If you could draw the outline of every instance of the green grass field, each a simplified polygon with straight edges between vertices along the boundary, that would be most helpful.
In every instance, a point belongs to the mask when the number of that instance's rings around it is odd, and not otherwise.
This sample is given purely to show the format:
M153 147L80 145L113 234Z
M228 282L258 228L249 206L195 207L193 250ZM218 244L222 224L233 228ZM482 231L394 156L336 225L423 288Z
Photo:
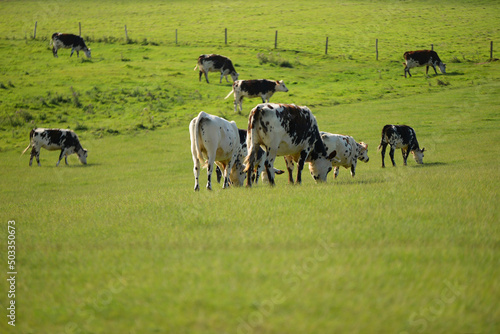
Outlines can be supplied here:
M8 279L8 222L15 219L16 327L9 325L10 286L4 278L0 284L0 333L498 333L500 329L500 249L499 215L500 63L489 59L489 42L500 43L500 6L494 1L359 1L217 2L189 1L102 2L92 1L0 1L0 186L0 272ZM202 110L235 121L241 129L246 127L247 115L258 99L244 99L242 115L233 113L232 99L223 100L232 87L213 72L207 85L193 69L200 54L214 52L231 57L242 79L258 78L283 79L290 92L275 94L270 101L310 106L322 131L348 134L369 144L369 163L359 162L355 179L346 168L325 184L315 184L305 168L302 186L287 185L287 176L278 176L275 188L260 184L256 187L206 190L206 170L200 175L201 191L195 194L188 128L189 121ZM41 167L28 167L29 155L19 156L28 143L29 130L35 126L73 128L89 152L88 165L80 165L75 154L69 158L69 166L54 167L59 153L41 150ZM382 126L392 123L412 125L422 146L426 148L423 166L410 159L404 168L400 152L395 152L397 167L382 168L378 147ZM447 75L425 74L425 68L412 69L413 78L404 79L402 54L407 50L429 48L431 43L447 65ZM59 50L59 59L51 56L49 37L55 31L78 33L78 22L92 52L92 59L69 57L70 50ZM379 61L375 60L375 39L379 40ZM274 50L274 34L278 30L278 48ZM33 40L34 21L38 21L37 36ZM228 45L224 43L224 28L228 28ZM277 159L277 167L284 168L283 158ZM125 23L130 41L124 40ZM325 56L325 37L330 45Z

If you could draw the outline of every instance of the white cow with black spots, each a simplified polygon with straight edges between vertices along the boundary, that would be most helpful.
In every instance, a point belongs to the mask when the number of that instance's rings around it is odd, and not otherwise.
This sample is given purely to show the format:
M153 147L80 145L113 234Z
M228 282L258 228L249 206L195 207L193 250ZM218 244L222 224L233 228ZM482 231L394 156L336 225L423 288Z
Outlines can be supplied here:
M241 147L238 130L235 121L230 122L217 116L211 115L202 111L191 121L189 126L191 145L192 158L194 163L195 191L199 191L199 178L201 163L206 161L208 181L206 186L208 190L212 190L211 181L211 177L215 163L220 167L224 175L224 181L223 188L227 188L231 184L242 185L245 177L244 169L241 152Z

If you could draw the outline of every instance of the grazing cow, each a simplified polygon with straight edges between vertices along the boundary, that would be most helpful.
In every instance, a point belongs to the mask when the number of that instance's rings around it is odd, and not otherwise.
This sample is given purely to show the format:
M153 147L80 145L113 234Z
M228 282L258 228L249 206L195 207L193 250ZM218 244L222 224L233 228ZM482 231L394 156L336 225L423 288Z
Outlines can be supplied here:
M440 59L436 52L431 50L419 50L417 51L409 51L404 53L405 62L403 63L405 66L404 70L405 78L407 77L407 72L411 76L410 69L415 67L426 66L426 75L428 72L429 66L432 66L437 75L436 66L438 66L441 72L446 75L446 66Z
M320 132L321 136L326 148L327 154L331 159L332 164L334 167L334 177L337 178L340 166L351 169L351 176L355 177L355 171L358 159L366 163L369 161L368 152L368 145L362 142L358 143L350 136L336 134L332 134L327 132ZM314 163L310 163L310 167L312 168Z
M238 79L238 74L235 69L230 59L224 56L213 54L205 54L199 56L197 64L194 69L195 70L199 67L199 81L201 81L202 74L204 74L206 79L207 83L209 83L208 76L208 72L221 72L220 80L220 84L222 82L222 78L225 77L227 82L229 82L227 76L227 75L231 75L233 82Z
M401 148L403 158L405 167L407 164L407 158L410 150L417 164L423 164L424 153L425 148L420 149L419 146L414 129L405 125L385 125L382 131L382 136L380 145L378 146L378 150L382 149L381 153L382 157L382 167L385 167L384 160L387 145L390 145L390 153L389 153L393 166L396 166L394 159L394 150Z
M193 170L195 178L195 185L194 190L198 191L199 187L200 161L207 161L207 189L211 191L211 176L213 171L214 161L224 172L224 181L223 188L227 188L230 184L242 185L244 181L245 175L243 171L244 167L242 163L241 146L239 138L238 129L234 121L230 122L214 115L210 115L202 111L190 122L189 129L190 133L192 157L194 164Z
M54 33L52 36L53 53L54 57L58 57L57 50L61 48L71 48L70 58L73 54L75 50L77 53L77 57L79 57L79 51L83 51L88 58L91 58L91 50L86 46L84 41L82 37L72 34Z
M258 179L261 174L264 180L267 180L267 174L263 172L264 168L264 163L266 155L264 150L259 147L257 156L256 167L254 170L255 173L252 176L252 181L255 181L256 185L258 183ZM241 147L241 152L239 158L245 157L248 153L247 146L247 130L242 129L238 129ZM217 181L219 184L222 177L222 173L218 165L216 169L217 177ZM275 174L281 175L285 172L278 169L274 169ZM243 161L243 159L240 160Z
M237 112L238 105L241 112L242 110L242 103L243 97L251 97L249 98L261 97L263 103L269 102L270 97L277 91L288 92L288 88L284 84L283 80L279 81L275 81L263 79L256 80L238 80L233 83L232 90L225 98L226 100L234 91L234 112Z
M246 158L247 186L251 186L251 174L257 159L259 147L263 147L266 152L265 168L270 185L274 185L274 161L277 155L284 156L290 156L298 162L298 169L296 183L301 184L301 173L306 159L316 162L316 169L313 174L314 180L326 181L327 174L332 170L331 163L326 156L326 151L319 132L316 120L309 108L302 106L266 103L257 105L250 113L248 127L248 135L247 142L249 146L249 152Z
M56 166L58 166L64 155L66 165L68 165L67 156L76 152L81 163L86 164L87 154L87 150L82 148L77 135L72 130L58 129L49 129L39 128L31 130L30 135L30 143L26 149L21 153L24 154L32 146L31 156L29 162L29 166L32 166L33 157L35 156L39 167L41 165L39 160L40 150L42 147L50 151L57 150L61 150L60 156Z

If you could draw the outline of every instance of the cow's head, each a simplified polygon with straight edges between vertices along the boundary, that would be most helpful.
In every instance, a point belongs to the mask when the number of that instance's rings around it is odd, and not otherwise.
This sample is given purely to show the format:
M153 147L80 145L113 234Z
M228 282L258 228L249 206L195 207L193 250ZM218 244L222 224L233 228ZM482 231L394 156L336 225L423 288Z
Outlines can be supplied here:
M90 48L86 48L83 50L85 54L88 58L91 58L91 50Z
M279 80L281 81L276 81L277 86L276 87L276 91L288 92L288 89L285 85L283 80Z
M418 149L411 151L412 154L415 161L419 164L423 164L423 160L424 154L423 155L425 148L421 148L423 149Z
M237 79L238 80L239 75L236 71L232 71L230 74L232 78L232 79L234 83Z
M87 150L82 148L77 152L77 154L79 159L82 164L87 164Z
M366 143L362 142L358 143L356 143L357 147L358 155L358 159L366 163L367 162L369 161L368 152L368 146Z
M444 74L446 74L446 64L442 63L444 62L439 62L438 66L439 66L440 71Z
M311 175L317 183L318 182L326 182L328 173L332 170L332 164L331 160L328 159L328 157L322 156L317 159L314 160L309 163L309 168Z

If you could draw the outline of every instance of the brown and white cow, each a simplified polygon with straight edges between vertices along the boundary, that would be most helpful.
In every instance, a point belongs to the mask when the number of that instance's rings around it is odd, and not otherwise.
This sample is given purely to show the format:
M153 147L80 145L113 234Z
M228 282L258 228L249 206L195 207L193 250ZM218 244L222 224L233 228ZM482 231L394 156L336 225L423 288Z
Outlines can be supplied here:
M396 166L394 159L394 150L401 148L404 164L406 167L408 154L411 151L415 161L419 164L423 164L424 152L425 148L420 149L419 146L414 129L406 125L385 125L382 131L382 136L380 145L378 146L378 150L382 149L381 153L382 159L382 167L385 167L384 160L387 145L390 145L390 153L389 153L393 166Z
M328 155L334 167L334 177L337 178L340 166L351 169L351 176L354 177L358 158L365 163L369 161L368 152L368 145L363 142L358 143L353 137L339 134L333 134L326 132L320 132L323 141ZM314 170L314 162L310 162L310 169Z
M199 82L204 73L207 83L209 83L208 76L208 72L221 72L220 80L220 84L222 82L222 78L225 77L227 82L229 82L227 76L227 75L231 75L233 82L238 79L238 74L235 69L230 59L224 56L215 54L205 54L199 56L197 64L193 70L199 69Z
M77 57L79 57L79 51L83 51L88 58L91 58L91 51L86 45L82 37L73 34L55 33L52 36L53 53L54 57L58 57L57 53L58 49L63 48L71 48L70 58L73 54L75 50L77 53Z
M211 177L215 162L224 172L224 181L223 188L227 188L230 184L242 185L244 181L245 175L241 152L241 147L238 130L235 121L230 122L217 116L212 115L202 112L190 122L189 127L192 157L194 164L193 172L195 177L195 191L199 191L199 178L201 162L207 161L207 173L208 179L206 188L212 190L211 181Z
M428 73L429 66L432 66L437 75L436 66L438 66L440 70L443 74L446 74L446 66L440 59L436 52L431 50L419 50L417 51L409 51L404 53L405 62L403 63L405 66L404 70L405 78L407 77L407 72L411 76L410 69L415 67L426 66L426 75Z
M56 166L58 166L64 155L66 165L68 165L67 156L76 152L81 163L86 164L87 162L87 150L82 148L77 135L72 130L60 129L51 129L37 128L30 131L30 143L26 149L21 153L24 154L32 146L31 156L29 162L29 166L32 166L33 157L35 156L39 167L41 165L39 160L40 150L42 147L50 151L57 150L61 150L60 156Z
M259 79L255 80L238 80L233 83L232 90L225 98L226 100L234 91L234 112L237 112L238 105L241 112L242 110L242 103L243 97L255 98L256 97L261 97L263 103L269 102L270 97L276 92L280 91L283 92L288 92L288 88L284 84L283 80L277 81L270 80L264 79Z
M245 160L247 176L247 186L251 186L251 176L257 157L259 147L263 147L266 152L265 168L270 185L274 185L274 162L277 156L291 156L298 164L296 183L301 184L301 173L306 159L316 162L316 169L313 175L315 180L326 181L327 174L332 170L331 163L326 156L326 151L320 135L315 117L307 107L294 105L265 103L257 105L250 113L248 127L248 135L247 140L249 152Z

